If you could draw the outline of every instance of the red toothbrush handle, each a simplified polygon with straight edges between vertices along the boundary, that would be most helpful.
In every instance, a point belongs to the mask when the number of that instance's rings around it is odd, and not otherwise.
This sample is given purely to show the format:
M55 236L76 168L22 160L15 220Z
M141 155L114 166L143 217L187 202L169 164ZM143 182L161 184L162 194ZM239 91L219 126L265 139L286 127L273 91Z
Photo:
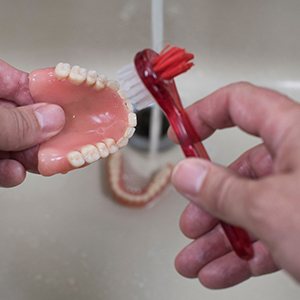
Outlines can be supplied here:
M175 114L173 118L170 118L171 124L180 142L183 151L186 157L195 157L204 158L210 160L210 159L194 128L191 123L189 118L184 109L179 111ZM224 231L234 250L239 257L246 260L250 260L254 255L254 253L251 241L246 231L238 227L233 226L225 223L221 221L221 224Z

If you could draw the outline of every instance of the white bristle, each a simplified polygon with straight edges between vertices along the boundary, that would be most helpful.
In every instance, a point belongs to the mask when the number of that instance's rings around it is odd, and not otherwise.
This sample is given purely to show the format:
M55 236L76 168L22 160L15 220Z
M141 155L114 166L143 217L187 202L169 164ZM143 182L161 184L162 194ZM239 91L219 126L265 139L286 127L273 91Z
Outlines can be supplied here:
M129 97L140 96L142 99L145 95L146 97L149 93L146 89L145 91L145 87L138 86L134 86L134 87L128 90L127 92L127 96Z
M135 107L138 103L143 102L147 99L149 99L149 97L152 102L152 98L147 95L143 97L142 97L139 95L135 96L130 97L131 100L130 100Z
M120 69L117 73L117 78L120 84L120 88L127 98L134 106L135 110L141 110L149 106L155 102L152 96L144 85L139 76L135 68L134 64L130 64L132 65L127 65Z
M145 108L153 105L153 99L149 97L148 97L142 101L139 101L136 105L136 110L138 110L138 111L143 109Z
M127 91L131 93L128 94L133 95L139 94L139 93L144 91L144 89L142 85L140 84L135 84L137 85L133 85L130 90Z
M142 85L141 79L136 76L132 77L127 77L127 81L125 82L124 83L124 88L128 89L128 90L133 87L137 86L136 85L140 86L141 83Z
M117 75L124 73L126 73L130 71L131 72L134 67L134 66L133 64L130 64L126 65L120 69L117 73Z

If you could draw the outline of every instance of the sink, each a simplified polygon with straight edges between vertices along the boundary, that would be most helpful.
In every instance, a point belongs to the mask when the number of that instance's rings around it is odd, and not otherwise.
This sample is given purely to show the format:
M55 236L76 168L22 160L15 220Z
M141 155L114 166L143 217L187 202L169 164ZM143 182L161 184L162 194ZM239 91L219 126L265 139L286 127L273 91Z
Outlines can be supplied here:
M178 226L179 217L187 202L170 186L151 207L136 209L121 206L112 199L105 185L102 161L81 170L48 178L30 174L21 186L11 189L0 189L0 298L16 300L100 300L206 299L265 299L280 300L286 298L293 300L299 299L299 287L283 272L252 279L234 288L218 291L211 291L201 286L198 281L185 279L176 273L173 264L174 258L178 251L189 242L181 233ZM300 78L297 63L300 59L299 26L300 1L296 0L281 1L277 0L253 1L237 0L192 0L186 1L166 0L165 40L183 46L196 55L195 68L178 79L178 87L186 106L226 84L236 81L248 81L278 90L296 99L300 99ZM119 67L130 62L137 51L151 46L150 17L151 8L150 1L129 0L45 1L33 0L2 0L0 14L1 58L19 68L27 71L56 64L63 61L95 69L112 77ZM227 165L241 153L260 141L235 129L226 129L210 138L205 144L214 161ZM152 169L166 162L176 162L183 157L179 149L174 147L153 160ZM140 160L143 155L127 148L131 162Z

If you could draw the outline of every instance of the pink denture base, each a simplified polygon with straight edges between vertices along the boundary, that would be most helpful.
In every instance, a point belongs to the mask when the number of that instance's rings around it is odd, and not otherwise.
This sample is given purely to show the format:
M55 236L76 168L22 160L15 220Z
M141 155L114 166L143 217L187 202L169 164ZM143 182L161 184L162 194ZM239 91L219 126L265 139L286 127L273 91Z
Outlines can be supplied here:
M66 124L62 131L56 136L40 145L40 149L38 155L38 169L41 175L49 176L58 173L65 173L75 168L72 167L67 159L67 154L72 151L78 151L84 146L88 144L96 144L108 138L112 138L116 141L122 137L128 125L128 111L126 107L124 99L114 90L108 87L98 90L84 83L80 85L75 85L67 79L59 80L55 77L54 68L45 69L34 71L30 74L29 79L30 92L35 102L42 102L58 104L63 108L66 116Z

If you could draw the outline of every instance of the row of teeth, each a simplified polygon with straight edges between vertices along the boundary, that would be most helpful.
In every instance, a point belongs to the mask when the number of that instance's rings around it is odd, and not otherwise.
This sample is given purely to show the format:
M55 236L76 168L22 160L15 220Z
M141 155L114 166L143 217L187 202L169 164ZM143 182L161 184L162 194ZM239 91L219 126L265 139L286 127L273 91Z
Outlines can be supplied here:
M105 158L112 154L116 153L119 149L127 145L130 137L134 134L135 128L131 128L129 127L124 136L117 142L111 138L106 139L101 142L94 144L96 145L89 144L84 146L78 151L72 151L68 153L67 158L69 162L74 168L78 168L86 164L90 164L100 159L101 158Z
M136 114L132 112L134 109L131 103L125 99L125 97L119 89L119 83L113 80L109 80L103 75L99 75L96 71L92 70L87 71L87 70L76 65L71 67L69 63L58 63L55 68L54 72L57 79L61 80L66 79L76 85L79 85L84 83L98 90L108 87L119 93L120 97L124 99L128 112L128 126L122 138L117 141L111 138L106 139L101 142L94 145L90 144L84 146L78 151L72 151L68 153L67 158L69 162L73 167L78 168L86 164L93 163L101 158L105 158L112 154L117 152L121 148L127 145L129 139L133 136L137 122Z
M122 181L122 158L121 153L117 153L110 157L108 164L109 174L109 179L111 187L114 193L118 199L124 202L135 205L143 205L147 203L151 200L163 190L166 186L169 181L172 171L172 167L169 165L162 169L154 176L144 192L139 194L125 190L124 185Z
M114 80L109 80L103 75L99 74L94 70L88 70L77 65L71 67L71 65L67 63L58 63L55 68L55 74L56 78L60 80L67 79L75 85L79 85L85 83L89 86L93 87L97 90L101 90L106 87L108 87L116 91L118 91L120 87L119 83Z
M86 164L90 164L102 158L106 158L110 154L116 153L120 148L125 147L128 143L129 139L133 136L137 122L136 116L133 112L129 112L128 117L128 126L122 138L121 138L116 142L113 138L108 138L94 145L90 144L84 146L78 151L72 151L68 153L67 158L69 162L73 167L78 168ZM127 102L127 107L129 104Z
M137 121L136 114L132 112L128 112L128 126L122 138L121 138L116 142L114 139L110 138L105 139L101 142L94 144L96 145L89 144L84 146L78 151L72 151L68 153L67 158L69 162L74 168L78 168L86 164L90 164L100 159L101 158L105 158L109 156L109 154L113 154L117 152L120 148L125 147L128 143L129 139L134 135L135 129L136 124L137 126ZM127 108L131 103L126 102Z

